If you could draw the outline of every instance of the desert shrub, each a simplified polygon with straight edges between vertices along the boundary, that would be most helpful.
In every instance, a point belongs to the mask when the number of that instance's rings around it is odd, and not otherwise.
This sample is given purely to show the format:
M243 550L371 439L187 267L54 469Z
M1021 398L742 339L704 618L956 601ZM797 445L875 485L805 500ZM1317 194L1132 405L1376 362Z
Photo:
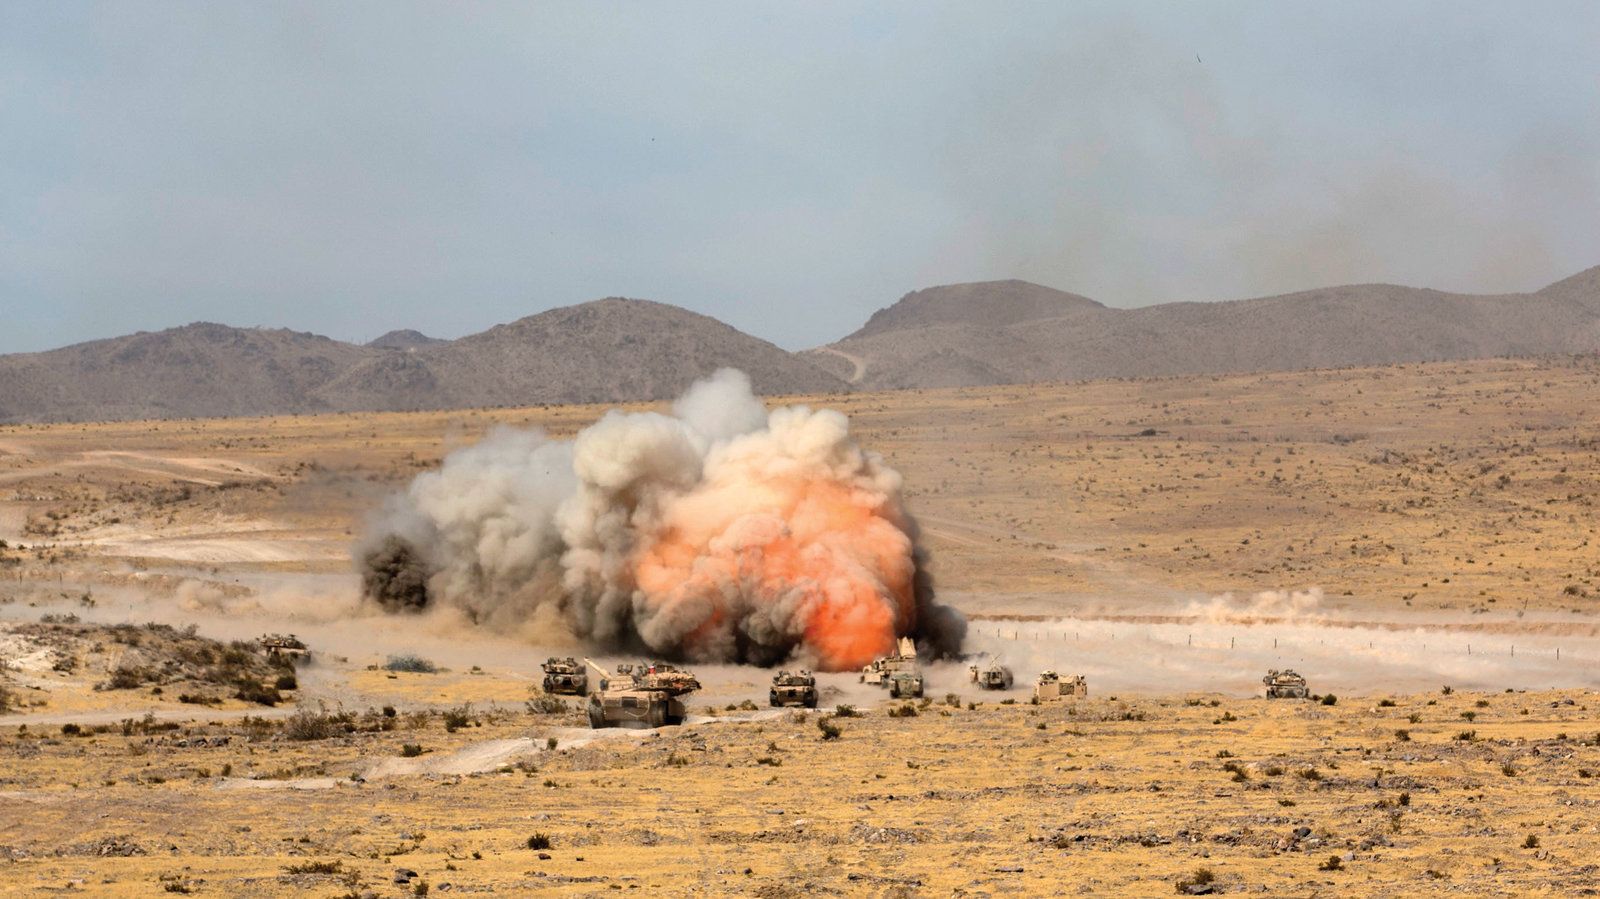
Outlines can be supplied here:
M863 717L862 713L860 712L851 705L845 704L836 705L833 716L839 718L848 718Z
M388 657L384 666L386 670L397 672L428 673L436 673L438 669L436 665L429 660L413 654L396 654Z
M1442 695L1449 695L1453 694L1454 690L1452 686L1446 685L1441 688Z
M75 736L83 733L81 726L75 723L67 723L62 726L61 731L63 735L70 736Z
M102 685L103 689L114 690L135 689L154 679L154 674L146 669L131 666L121 666L113 671L109 679Z
M1333 694L1329 694L1322 697L1320 701L1323 706L1333 706L1337 704L1337 697Z
M301 874L336 874L342 872L342 862L337 860L327 861L316 860L298 864L293 864L285 867L285 872L292 875Z
M1402 792L1397 798L1397 805L1404 807L1408 807L1411 802L1411 794L1408 792Z
M1410 731L1406 729L1398 729L1394 731L1394 737L1401 742L1409 742L1411 739Z
M1385 698L1378 702L1378 706L1386 708L1396 706L1396 702L1394 700Z
M1476 734L1475 730L1467 730L1457 733L1454 739L1458 741L1469 742L1476 740Z
M826 740L836 740L842 735L843 729L829 717L822 717L817 720L817 725L822 734L821 739Z
M530 714L561 714L567 712L569 708L567 702L556 696L546 694L534 698L526 702L526 707Z
M1538 836L1531 834L1529 834L1523 842L1522 847L1526 849L1537 849L1540 845L1540 840Z
M526 841L527 848L531 850L549 850L552 846L552 842L548 835L541 832L536 832L528 837Z
M911 703L907 702L897 707L889 709L887 713L889 717L898 718L904 718L917 717L919 713L915 705Z
M473 724L472 710L470 704L449 709L444 714L444 724L447 732L454 732L459 729Z
M1202 867L1197 869L1187 877L1177 882L1176 891L1181 894L1189 894L1191 887L1205 886L1214 882L1216 878L1214 873L1211 869Z
M351 716L345 713L330 714L324 709L313 711L306 709L299 709L284 722L283 734L289 739L299 741L312 741L326 739L348 732L351 728Z
M1314 768L1305 768L1297 772L1297 775L1303 779L1310 781L1320 781L1324 778L1321 772Z
M277 677L274 682L274 688L281 691L286 690L298 690L297 677L293 674L282 674Z
M410 758L419 757L423 752L423 747L419 744L408 744L401 745L400 757Z
M1337 855L1332 855L1318 867L1320 871L1338 871L1343 869L1342 859Z
M243 701L269 706L274 706L284 699L276 688L264 686L263 684L253 681L243 681L238 684L235 697Z

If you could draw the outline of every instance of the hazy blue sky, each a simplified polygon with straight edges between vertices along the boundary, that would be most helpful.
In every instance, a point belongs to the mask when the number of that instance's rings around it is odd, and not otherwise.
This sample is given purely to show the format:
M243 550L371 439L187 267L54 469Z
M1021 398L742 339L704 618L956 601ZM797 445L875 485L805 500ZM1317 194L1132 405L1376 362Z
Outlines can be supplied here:
M1348 281L1386 281L1478 291L1531 289L1600 262L1600 3L1337 2L1183 3L725 3L527 4L0 2L0 353L199 321L291 327L359 341L402 326L449 338L549 308L609 295L651 298L701 311L792 349L834 340L911 288L1019 276L1124 306L1179 299L1226 299Z

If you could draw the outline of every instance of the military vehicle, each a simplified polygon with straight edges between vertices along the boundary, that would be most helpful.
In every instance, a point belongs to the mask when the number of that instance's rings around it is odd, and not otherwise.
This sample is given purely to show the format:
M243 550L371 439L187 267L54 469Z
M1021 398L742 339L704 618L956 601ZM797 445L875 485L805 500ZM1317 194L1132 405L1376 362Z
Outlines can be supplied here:
M891 697L896 699L905 698L921 698L924 694L924 680L921 671L897 671L890 679L889 688Z
M308 659L311 652L305 643L292 634L285 635L279 634L265 634L256 641L262 646L269 658L279 660L297 661Z
M976 665L970 666L969 670L971 682L983 689L990 690L1003 690L1010 689L1014 682L1014 676L1012 670L1008 667L992 661L988 666L981 668Z
M1052 670L1041 671L1035 687L1034 696L1035 701L1050 701L1065 698L1086 698L1088 694L1086 680L1081 674L1064 678Z
M774 676L769 694L769 704L774 707L801 705L807 708L816 708L818 703L818 693L814 676L811 672L803 669L797 672L781 671Z
M583 695L587 692L588 682L587 671L572 657L561 658L551 657L541 667L544 673L542 684L544 692L552 694Z
M619 665L615 674L609 674L589 659L584 660L595 675L596 691L590 694L587 709L590 726L597 729L614 726L641 726L653 728L682 723L688 712L681 698L699 689L701 685L693 674L659 662L636 665Z
M874 661L862 669L861 682L883 687L889 687L894 676L899 673L918 673L920 669L917 662L915 646L911 638L903 637L898 640L896 653Z
M1263 680L1266 690L1266 699L1303 699L1310 696L1306 679L1291 669L1278 670L1273 668Z

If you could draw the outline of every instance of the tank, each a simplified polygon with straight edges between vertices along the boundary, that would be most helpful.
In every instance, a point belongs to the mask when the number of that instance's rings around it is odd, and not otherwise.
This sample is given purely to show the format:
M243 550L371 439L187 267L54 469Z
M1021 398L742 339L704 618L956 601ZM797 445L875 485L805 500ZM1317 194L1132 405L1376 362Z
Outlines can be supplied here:
M294 634L265 634L256 641L261 645L269 658L296 661L309 658L310 651L305 643L297 638Z
M573 657L559 658L551 657L541 667L544 673L542 684L544 692L552 694L575 695L585 695L588 687L588 673Z
M915 646L911 638L903 637L898 640L896 653L874 661L862 669L861 682L882 687L889 687L895 674L906 672L915 673L920 671L917 661Z
M587 658L586 663L595 675L594 682L599 686L589 697L587 710L590 726L595 729L616 726L640 726L653 728L682 723L688 713L682 698L699 689L700 684L693 674L659 662L636 665L619 665L615 674L609 674Z
M1266 699L1303 699L1310 696L1306 679L1291 669L1278 670L1273 668L1263 679L1266 690Z
M1034 697L1035 701L1052 701L1067 698L1086 698L1088 694L1086 679L1081 675L1064 677L1051 670L1042 671L1035 686Z
M924 680L920 671L901 671L894 674L890 680L889 688L891 697L898 699L907 698L921 698L924 694Z
M780 671L773 679L769 694L769 702L772 707L799 705L809 708L816 708L818 703L818 693L814 676L810 671L801 670L796 672Z
M1013 671L1008 667L992 661L988 666L981 668L976 665L970 666L969 670L971 682L975 684L982 689L991 690L1006 690L1012 688L1014 681Z

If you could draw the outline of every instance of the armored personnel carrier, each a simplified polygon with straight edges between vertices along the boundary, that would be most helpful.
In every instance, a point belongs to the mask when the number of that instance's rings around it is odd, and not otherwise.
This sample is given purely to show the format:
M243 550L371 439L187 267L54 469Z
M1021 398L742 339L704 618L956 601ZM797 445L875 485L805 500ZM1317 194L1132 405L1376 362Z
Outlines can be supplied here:
M975 684L982 689L991 690L1003 690L1010 689L1014 682L1014 676L1012 670L1008 667L992 661L988 666L981 668L976 665L970 666L969 670L971 682Z
M292 634L265 634L256 641L261 645L270 659L294 662L309 658L311 652L305 643Z
M587 709L590 726L595 729L616 726L641 726L653 728L682 723L688 712L681 698L701 688L693 674L659 662L636 665L619 665L615 674L609 674L587 658L586 663L595 675L596 691L590 694Z
M889 688L891 697L896 699L907 698L921 698L924 694L924 679L920 670L896 672L890 679Z
M1034 699L1040 702L1057 700L1065 698L1086 698L1088 694L1086 680L1082 675L1064 677L1051 670L1042 671L1035 686Z
M909 637L903 637L898 640L896 653L874 661L862 669L861 682L882 687L889 687L895 674L903 673L916 673L920 671L917 661L915 645Z
M1266 690L1266 699L1303 699L1310 696L1306 679L1291 669L1278 670L1273 668L1263 679Z
M772 707L799 705L809 708L816 708L818 703L818 693L814 675L805 669L797 672L780 671L773 679L769 694L769 702Z
M544 673L542 684L544 692L552 694L575 695L583 695L588 691L588 673L573 657L559 658L551 657L541 666Z

